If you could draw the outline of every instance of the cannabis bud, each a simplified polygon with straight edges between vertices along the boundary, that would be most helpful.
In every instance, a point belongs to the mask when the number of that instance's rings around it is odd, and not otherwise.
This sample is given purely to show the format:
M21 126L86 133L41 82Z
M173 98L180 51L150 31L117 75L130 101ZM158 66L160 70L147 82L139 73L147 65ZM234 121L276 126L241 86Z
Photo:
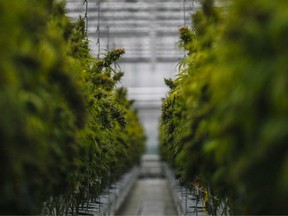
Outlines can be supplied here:
M188 30L188 27L186 26L180 26L179 31L181 33Z
M117 54L120 55L125 54L125 49L121 48L117 48L116 51Z
M180 38L183 44L184 45L185 45L191 41L192 39L192 33L187 26L181 26L179 29L180 34Z

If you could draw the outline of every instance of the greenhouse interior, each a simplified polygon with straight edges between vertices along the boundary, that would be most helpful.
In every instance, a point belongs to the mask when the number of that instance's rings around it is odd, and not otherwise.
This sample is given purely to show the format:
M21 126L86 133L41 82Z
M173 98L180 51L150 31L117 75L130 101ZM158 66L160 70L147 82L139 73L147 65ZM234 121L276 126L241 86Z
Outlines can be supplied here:
M287 0L114 0L14 0L0 2L0 71L0 152L2 173L0 179L0 215L50 215L141 216L272 215L288 215L288 4Z

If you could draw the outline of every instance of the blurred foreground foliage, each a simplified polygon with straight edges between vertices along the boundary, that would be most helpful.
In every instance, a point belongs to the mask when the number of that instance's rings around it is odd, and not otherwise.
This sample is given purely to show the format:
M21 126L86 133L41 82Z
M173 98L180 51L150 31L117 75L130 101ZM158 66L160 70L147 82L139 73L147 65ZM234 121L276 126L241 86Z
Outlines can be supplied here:
M84 21L80 18L78 22L72 23L65 15L65 2L53 0L14 0L12 1L0 1L0 24L1 28L0 41L0 154L1 161L0 166L1 171L0 184L0 214L49 214L53 213L57 215L70 214L77 214L80 206L92 199L96 198L103 190L139 161L140 156L143 152L145 137L136 112L132 107L132 102L127 99L127 91L123 88L115 88L124 73L115 69L113 65L125 51L121 49L111 50L101 59L95 59L89 54L88 40L84 38Z
M188 188L192 188L196 185L200 185L207 190L213 199L210 203L209 213L215 215L220 204L228 206L226 214L287 214L288 186L288 71L288 5L286 0L258 0L252 1L244 0L222 1L223 7L214 7L212 0L203 0L202 9L193 14L193 29L184 26L180 28L181 47L187 51L188 55L180 64L180 72L175 80L164 80L171 90L163 102L162 111L160 146L163 158L171 162L171 166L177 170L177 175Z

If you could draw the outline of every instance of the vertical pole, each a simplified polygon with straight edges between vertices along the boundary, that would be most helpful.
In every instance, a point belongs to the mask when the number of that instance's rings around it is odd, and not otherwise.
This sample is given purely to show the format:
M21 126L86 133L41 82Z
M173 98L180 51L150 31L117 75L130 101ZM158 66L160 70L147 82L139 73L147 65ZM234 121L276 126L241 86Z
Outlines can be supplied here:
M195 0L192 0L192 11L194 15L195 9Z
M85 13L86 17L86 38L88 38L88 0L86 0L86 15Z
M90 172L88 169L88 175L87 184L88 188L87 195L87 207L86 205L87 209L84 211L88 213L89 209L90 195Z
M187 215L188 209L188 204L187 206L188 202L187 189L187 187L185 187L185 215Z
M109 51L110 47L110 29L108 25L107 27L107 51Z
M83 4L87 5L86 6L85 14L84 18L85 22L85 37L87 40L88 36L88 0L84 0Z
M183 0L183 18L184 26L186 26L186 0ZM186 56L186 52L184 48L184 59Z
M96 46L97 44L98 48L97 58L101 57L100 56L100 0L99 0L96 2L97 10L98 20L96 34L97 32L97 41Z
M86 4L85 17L84 16L85 22L85 39L89 40L88 39L88 0L84 0L83 4ZM88 214L90 195L90 173L88 169L87 189L87 196L88 200L87 200L85 212L87 212Z
M149 50L150 48L150 63L151 67L150 71L155 72L157 63L157 42L156 44L157 36L157 32L156 15L158 13L155 1L151 1L151 6L149 9L150 15L149 19L150 17L149 29L150 27L149 35L150 45ZM137 45L141 42L139 40L136 45Z
M184 24L185 27L186 25L186 0L183 0L183 16L184 20L183 18Z

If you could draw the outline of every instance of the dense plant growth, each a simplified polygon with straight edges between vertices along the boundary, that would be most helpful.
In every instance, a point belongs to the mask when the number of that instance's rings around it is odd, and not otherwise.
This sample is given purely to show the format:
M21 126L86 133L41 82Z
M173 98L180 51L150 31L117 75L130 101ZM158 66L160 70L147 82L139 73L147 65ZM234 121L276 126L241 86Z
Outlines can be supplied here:
M210 214L216 214L216 210L219 205L225 203L231 214L287 214L288 186L288 102L287 98L288 88L287 82L288 78L288 25L287 2L283 0L273 1L257 0L253 1L243 0L237 0L229 1L225 8L214 8L212 0L204 0L202 4L202 10L197 11L193 17L194 28L180 27L181 46L189 53L180 65L180 71L176 80L165 80L171 91L163 102L162 111L161 138L161 154L177 171L177 175L186 186L190 188L201 185L213 199L206 205Z
M45 214L52 213L59 215L66 214L77 214L78 208L86 202L97 197L102 190L135 164L139 162L139 158L143 151L145 138L131 101L127 100L127 91L123 88L116 88L117 83L123 75L114 64L125 51L121 48L106 53L102 59L95 59L90 55L88 47L88 40L84 38L84 22L81 18L77 23L72 23L65 15L64 7L65 3L61 1L45 0L0 1L0 24L1 28L0 43L0 144L1 171L0 184L0 214L36 214L43 213L43 204L45 208Z

